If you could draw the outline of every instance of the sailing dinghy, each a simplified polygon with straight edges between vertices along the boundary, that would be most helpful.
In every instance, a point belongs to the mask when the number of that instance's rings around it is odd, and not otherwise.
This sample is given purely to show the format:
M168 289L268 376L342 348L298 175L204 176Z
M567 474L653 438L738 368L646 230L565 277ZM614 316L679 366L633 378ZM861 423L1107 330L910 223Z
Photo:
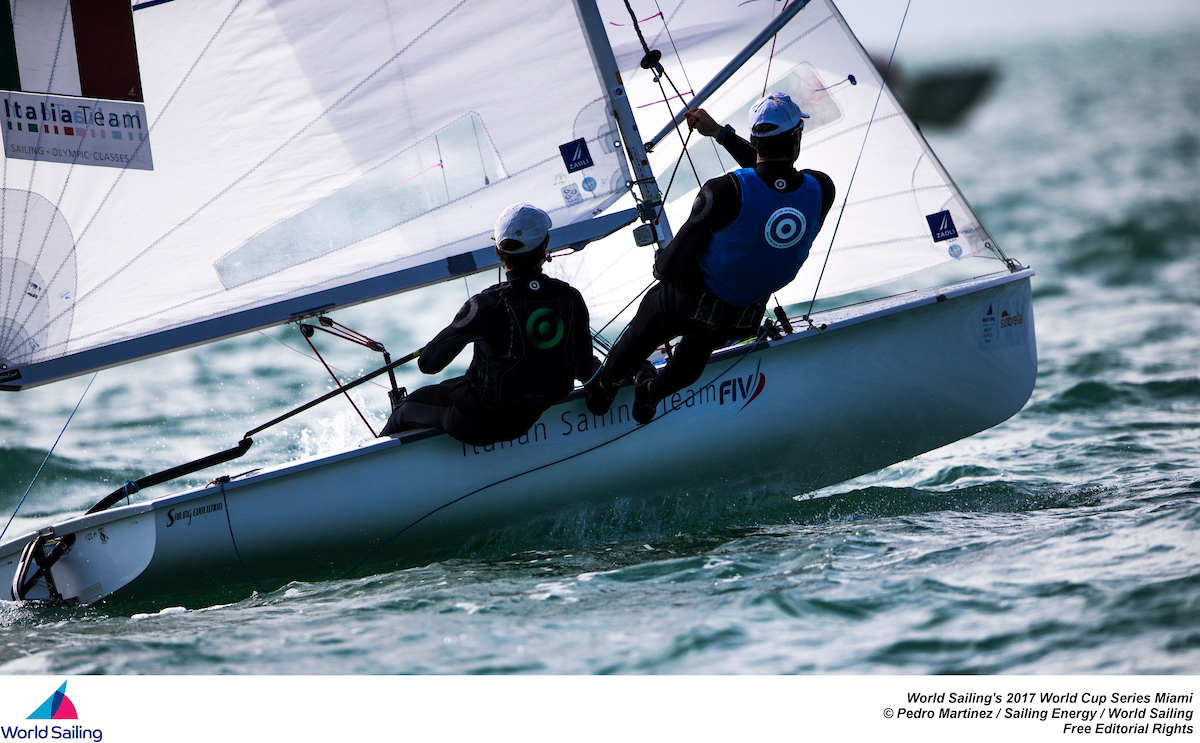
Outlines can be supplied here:
M689 141L670 124L683 108L659 87L663 70L642 70L615 55L634 23L594 1L436 4L381 0L335 9L314 1L225 0L217 3L154 0L132 7L126 64L105 78L89 68L88 23L67 0L13 4L16 71L8 82L0 256L0 385L15 391L278 324L323 317L340 308L495 268L489 224L508 203L525 200L552 214L556 270L583 291L597 319L614 318L645 283L652 242L665 243L699 183L733 166L709 141ZM805 316L714 354L698 384L663 401L655 421L640 428L630 418L631 392L623 389L607 416L590 416L578 390L548 411L523 438L486 447L467 446L435 431L422 431L234 476L220 475L208 486L134 502L133 491L236 458L252 444L253 430L232 450L129 483L82 515L0 543L0 572L16 599L91 604L106 598L160 601L273 589L288 582L354 576L466 553L486 535L560 514L693 497L740 503L749 483L780 501L890 465L994 426L1021 410L1035 384L1036 360L1029 270L1004 256L889 91L830 0L809 0L751 22L719 15L748 12L713 2L691 21L681 3L657 20L677 23L672 53L709 84L685 97L736 126L764 86L787 92L809 112L800 163L830 174L847 203L836 231L832 212L804 270L778 297ZM947 265L983 267L960 281L812 312L810 299L858 292ZM636 221L639 246L616 231Z

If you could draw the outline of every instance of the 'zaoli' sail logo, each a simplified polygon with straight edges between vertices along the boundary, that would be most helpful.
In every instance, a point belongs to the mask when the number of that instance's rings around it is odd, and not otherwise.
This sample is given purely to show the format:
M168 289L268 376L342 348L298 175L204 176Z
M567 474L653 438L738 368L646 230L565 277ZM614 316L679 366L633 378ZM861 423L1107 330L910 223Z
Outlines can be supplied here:
M560 152L565 164L568 174L579 170L593 166L593 162L585 139L581 138L560 146Z
M927 222L932 234L934 242L938 242L955 238L959 236L949 211L945 210L934 214L926 215Z
M56 691L41 705L25 719L37 720L54 719L78 719L75 707L65 693L67 683L65 680L60 688Z

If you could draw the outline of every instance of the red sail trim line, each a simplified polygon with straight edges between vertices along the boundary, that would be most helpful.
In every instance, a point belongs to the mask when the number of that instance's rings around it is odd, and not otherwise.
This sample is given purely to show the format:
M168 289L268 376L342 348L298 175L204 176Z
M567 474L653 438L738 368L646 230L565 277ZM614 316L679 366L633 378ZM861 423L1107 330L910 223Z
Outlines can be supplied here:
M639 108L643 108L661 103L665 103L675 98L679 98L683 95L693 95L693 90L688 91L681 94L682 95L671 96L665 99L651 102L652 103L642 104L636 107Z
M663 13L659 12L638 21L638 23L642 23L657 17L660 17ZM626 24L609 21L610 25L621 27L625 27L631 24Z
M441 161L399 182L390 185L397 186L402 185L436 168L440 168L444 167L443 163Z

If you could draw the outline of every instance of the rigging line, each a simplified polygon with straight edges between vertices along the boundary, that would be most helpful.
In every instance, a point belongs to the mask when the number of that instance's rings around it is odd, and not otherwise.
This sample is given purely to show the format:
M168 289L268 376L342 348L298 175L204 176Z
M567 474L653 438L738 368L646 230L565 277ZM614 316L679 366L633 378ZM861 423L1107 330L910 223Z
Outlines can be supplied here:
M226 494L225 483L224 479L219 479L223 503L232 544L239 563L247 576L262 593L266 593L265 589L258 582L250 572L243 559L234 537Z
M159 125L183 86L187 82L217 38L225 28L231 18L241 5L242 0L237 1L194 60L160 110L157 121L150 128L150 133ZM122 168L93 212L86 225L75 239L75 246L78 247L115 190L130 169L128 163ZM37 332L47 328L59 320L66 314L65 310L46 322ZM52 283L66 264L65 258L48 283ZM135 154L145 143L150 141L148 137L139 143ZM77 164L77 159L71 163L69 171L73 171ZM78 305L85 297L78 297L73 304ZM108 278L125 271L123 267ZM95 288L107 282L107 279ZM62 205L60 201L56 208ZM90 123L87 128L91 128Z
M659 281L656 279L649 284L635 295L630 301L603 326L593 334L593 339L598 338L602 332L636 301Z
M260 330L256 332L266 338L310 360L321 360L317 357L306 353L279 340L274 338ZM350 377L351 373L337 367L329 367L340 373ZM372 384L386 390L387 386L377 382L371 381Z
M340 579L345 580L376 555L407 531L440 511L492 487L559 464L589 453L620 440L646 427L642 425L636 425L632 429L590 448L496 481L456 498L433 509L413 521L373 550L369 554L343 574ZM702 387L711 385L723 378L754 351L765 337L765 332L760 334L732 364ZM671 408L665 408L664 412L652 420L660 420L675 410Z
M667 34L669 42L679 65L687 86L694 89L691 83L680 54L671 34L666 16L662 12L658 0L655 0L655 4L663 21L664 30Z
M682 150L682 156L686 156L698 184L701 183L697 170L691 157L686 147L687 141L680 130L680 124L675 121L674 126L675 131L681 142ZM665 99L666 93L660 80L658 84ZM665 199L663 205L660 209L659 215L665 213ZM665 72L662 72L658 77L666 77ZM682 94L680 98L682 102ZM668 83L670 81L668 76Z
M684 148L680 156L677 160L667 187L662 196L661 200L665 206L672 186L681 163L686 152L687 143L695 130L689 128L689 132L683 144Z
M762 97L766 97L766 92L769 80L770 71L778 35L777 32L772 38L772 45L768 60L762 95ZM786 11L787 3L791 0L785 0L780 12ZM774 17L774 9L772 9L773 19Z
M650 49L643 35L637 18L632 8L629 0L624 0L625 6L633 22L633 26L643 49L645 54L650 54Z
M685 80L685 83L694 94L694 87L687 72L681 56L669 27L667 16L662 13L658 0L655 0L655 4L662 19L663 25L673 52ZM725 168L720 152L720 148L714 138L710 143L713 149L723 172ZM666 201L665 195L662 201Z
M907 0L906 6L887 65L883 75L872 112L867 124L862 144L843 198L842 204L818 279L814 288L814 293L804 317L807 320L812 311L820 284L832 253L834 244L848 201L849 192L852 187L869 135L886 82L899 40L912 0Z
M302 335L313 351L334 380L336 387L341 388L342 384L333 371L320 355L308 335L302 332ZM371 433L373 438L378 438L373 428L359 409L350 396L348 390L343 390L343 393L350 404Z
M19 264L29 209L29 201L33 195L32 188L39 160L35 159L30 167L29 182L26 189L25 206L20 230L17 237L17 248L12 258ZM62 49L67 19L69 15L70 7L69 2L64 4L59 33L51 68L49 79L46 84L48 94L53 88L59 55ZM10 317L9 313L17 271L13 270L4 305L4 317ZM15 337L19 324L14 322L4 335L0 338L0 346L6 344L10 337ZM27 292L21 291L18 303L12 310L14 319L24 301ZM40 126L36 143L40 149L45 128ZM39 249L37 256L31 265L36 268L37 260L41 255L43 249ZM41 247L44 248L45 236Z
M69 416L58 436L48 452L14 510L0 534L0 540L3 537L45 466L79 408L96 377L99 372L94 372L79 400Z

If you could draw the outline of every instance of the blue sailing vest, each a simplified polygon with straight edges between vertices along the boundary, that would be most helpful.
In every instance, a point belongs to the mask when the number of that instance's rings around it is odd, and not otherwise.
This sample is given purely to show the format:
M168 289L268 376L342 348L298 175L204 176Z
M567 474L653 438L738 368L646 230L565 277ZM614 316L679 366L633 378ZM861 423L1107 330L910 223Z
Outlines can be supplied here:
M716 296L734 306L745 307L757 303L792 280L809 254L810 247L820 227L822 200L820 187L812 175L804 174L802 186L791 194L773 191L750 167L733 171L740 184L742 201L740 213L731 225L713 233L711 243L699 254L698 261L706 283Z

